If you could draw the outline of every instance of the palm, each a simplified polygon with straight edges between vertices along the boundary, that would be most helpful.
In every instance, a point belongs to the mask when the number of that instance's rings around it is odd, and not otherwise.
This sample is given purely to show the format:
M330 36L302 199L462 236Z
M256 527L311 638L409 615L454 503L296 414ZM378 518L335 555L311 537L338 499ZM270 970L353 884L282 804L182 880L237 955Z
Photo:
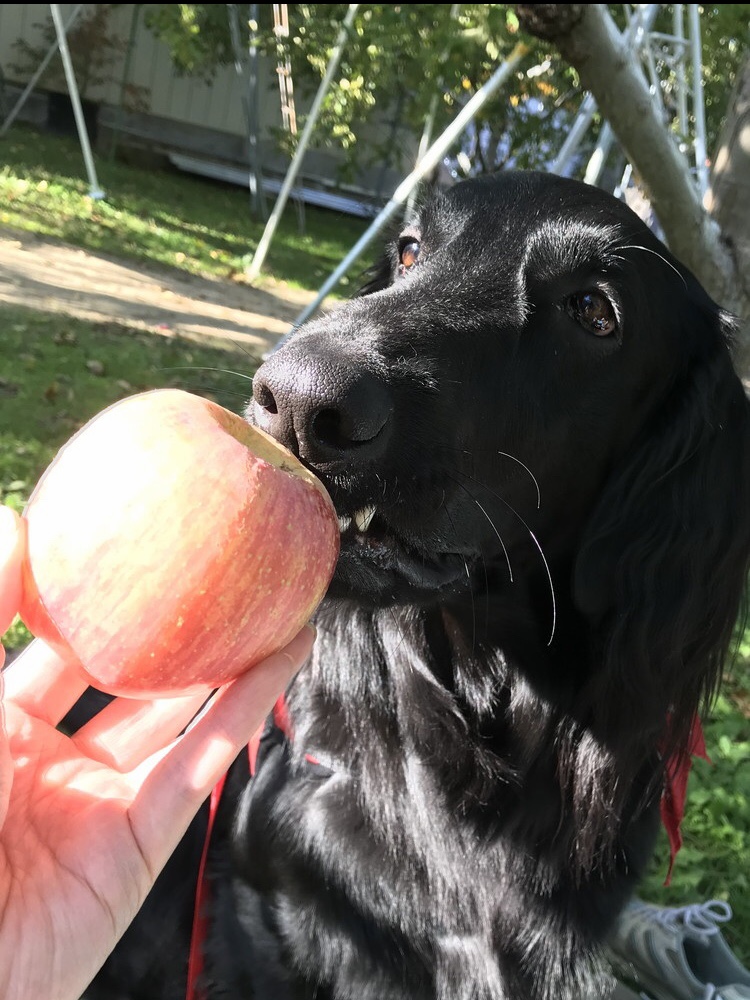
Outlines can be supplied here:
M207 794L258 726L309 651L313 633L305 630L285 649L215 694L207 710L188 726L208 694L150 702L115 699L70 739L54 728L86 687L76 673L46 646L37 642L6 672L5 741L0 736L0 812L0 976L4 1000L27 1000L31 995L60 1000L80 996L139 908L155 879Z
M16 761L7 820L0 832L0 885L5 887L0 923L0 967L25 979L32 973L42 982L52 983L62 962L81 968L90 963L89 954L104 954L112 948L142 902L153 880L153 847L148 845L146 854L139 843L133 808L138 782L80 754L74 743L49 726L9 706L6 717L12 755ZM46 971L39 967L40 955L50 965ZM70 948L80 948L81 955L71 955ZM71 940L71 921L78 928Z

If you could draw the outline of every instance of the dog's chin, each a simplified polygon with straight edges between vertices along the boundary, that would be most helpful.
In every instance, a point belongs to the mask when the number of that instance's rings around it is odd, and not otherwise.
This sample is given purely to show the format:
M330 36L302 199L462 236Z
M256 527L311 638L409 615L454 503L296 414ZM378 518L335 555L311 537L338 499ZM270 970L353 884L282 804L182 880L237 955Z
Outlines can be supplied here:
M329 597L337 599L353 599L362 604L378 607L400 604L428 604L439 598L465 590L470 582L470 568L474 560L472 556L456 552L427 552L420 546L398 534L380 518L372 517L366 525L357 525L356 517L341 517L341 549L336 571L328 592Z

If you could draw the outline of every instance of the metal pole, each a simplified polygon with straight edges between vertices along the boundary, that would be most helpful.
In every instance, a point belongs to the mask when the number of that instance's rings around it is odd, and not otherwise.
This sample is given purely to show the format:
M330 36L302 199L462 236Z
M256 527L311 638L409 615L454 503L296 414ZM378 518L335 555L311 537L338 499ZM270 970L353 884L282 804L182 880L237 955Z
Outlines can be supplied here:
M324 77L319 87L304 128L299 143L252 261L246 273L251 281L259 275L286 202L299 170L322 104L340 60L345 42L359 4L350 4L344 23L340 31Z
M619 199L622 199L629 185L633 169L631 163L626 163L620 182L615 188L613 192L614 196Z
M432 98L418 148L416 159L417 165L429 147L431 141L438 108L439 94L434 94ZM405 217L411 216L416 199L417 192L416 187L411 193L406 204Z
M505 82L529 50L525 43L518 43L508 58L467 103L455 119L433 143L411 173L400 184L389 201L341 263L325 282L321 288L316 299L305 308L294 321L292 331L299 326L316 311L327 295L366 247L406 200L417 183L437 165L455 140L491 97Z
M134 4L132 15L128 42L126 51L120 88L119 105L116 114L115 124L112 131L111 145L109 151L109 159L113 161L116 155L118 139L122 128L127 87L130 77L136 35L140 13L141 4Z
M579 146L590 125L597 108L596 102L591 94L587 93L582 103L577 117L557 156L549 168L550 172L557 174L563 173Z
M248 107L250 119L249 130L250 161L251 173L254 179L254 189L253 209L264 221L268 218L268 213L264 187L258 134L260 126L258 72L258 39L259 17L258 4L251 4L249 21L248 25L250 36L248 48Z
M106 196L99 186L87 130L82 110L81 103L61 15L57 4L49 4L56 31L68 88L78 131L80 143L89 180L90 187L89 196L95 200L101 200Z
M706 133L702 77L702 65L701 34L698 5L689 4L690 36L692 55L693 85L693 112L695 120L695 130L694 147L698 181L701 197L705 195L709 187L709 174L707 162Z
M684 142L688 134L688 115L686 90L685 53L684 13L682 4L675 4L673 8L673 33L678 42L678 48L675 71L677 82L677 95L678 117L680 138Z
M597 184L606 161L613 144L614 134L612 129L608 122L605 122L601 129L597 145L588 162L584 177L584 183L595 185Z
M59 47L59 41L56 39L49 49L39 66L31 78L14 106L0 128L0 137L4 136L14 121L49 64ZM62 29L65 35L72 26L84 5L78 3Z
M257 131L254 116L256 110L254 88L256 81L252 75L246 92L244 86L244 70L237 4L227 4L227 10L235 72L241 91L241 100L247 128L249 160L249 187L251 199L251 209L254 214L259 214L259 207L262 197L262 180L259 174L257 152ZM252 5L248 24L252 37L257 28L257 5ZM250 62L250 54L254 46L251 41L248 51L248 62ZM250 72L255 72L254 64ZM263 210L263 219L266 214Z

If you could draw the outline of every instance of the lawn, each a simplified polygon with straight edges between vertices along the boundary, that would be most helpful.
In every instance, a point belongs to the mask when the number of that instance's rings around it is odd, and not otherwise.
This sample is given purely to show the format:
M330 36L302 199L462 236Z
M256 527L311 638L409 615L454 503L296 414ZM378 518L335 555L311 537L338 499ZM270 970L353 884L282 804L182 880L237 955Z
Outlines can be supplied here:
M95 166L106 200L91 201L78 141L17 126L0 143L0 226L53 236L86 249L133 260L221 278L240 278L263 233L264 223L251 216L248 192L236 186L203 180L176 170L144 169L99 157ZM316 290L340 262L367 226L367 222L343 214L306 207L304 232L300 232L293 204L288 203L266 259L264 273L296 287ZM368 261L354 263L350 278L342 280L342 291L358 276ZM256 284L263 285L263 274Z
M167 384L210 395L229 408L239 410L250 395L250 377L256 362L236 346L211 347L184 340L0 306L0 490L2 501L19 509L58 447L83 422L112 401L136 391ZM98 165L108 201L90 202L77 143L18 128L0 144L0 226L52 235L86 248L193 273L236 278L261 235L262 224L250 218L247 192L170 172L163 174L105 161ZM714 897L729 899L736 915L725 934L739 955L750 966L750 630L738 637L738 655L705 730L712 763L696 762L684 828L685 845L677 860L671 887L665 890L666 850L662 842L652 874L643 889L644 898L665 905L680 905ZM364 227L364 222L308 209L306 234L298 233L294 211L287 212L267 263L268 276L314 290L343 257ZM5 640L10 646L22 644L27 638L22 628L15 625Z

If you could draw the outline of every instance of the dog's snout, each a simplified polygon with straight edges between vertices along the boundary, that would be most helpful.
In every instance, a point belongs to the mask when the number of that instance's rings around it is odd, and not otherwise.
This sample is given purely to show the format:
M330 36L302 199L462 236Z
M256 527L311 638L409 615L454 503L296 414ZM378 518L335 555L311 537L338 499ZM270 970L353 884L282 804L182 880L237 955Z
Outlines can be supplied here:
M271 357L256 373L253 384L256 422L301 457L314 464L341 461L371 460L384 445L392 409L389 387L379 377L352 364L341 364L323 358L301 363L284 357L282 352Z

